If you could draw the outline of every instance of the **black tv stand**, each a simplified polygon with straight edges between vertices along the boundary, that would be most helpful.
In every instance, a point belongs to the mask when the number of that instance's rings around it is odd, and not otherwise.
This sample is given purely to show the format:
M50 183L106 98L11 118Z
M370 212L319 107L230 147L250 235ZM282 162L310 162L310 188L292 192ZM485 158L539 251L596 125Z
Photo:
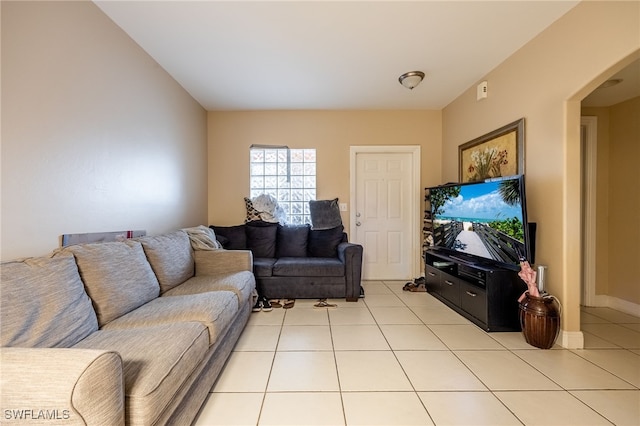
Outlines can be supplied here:
M427 249L424 253L427 291L442 302L480 327L488 332L499 331L520 331L520 327L517 300L526 289L526 284L517 276L517 271L487 263L473 263L462 257L442 250L435 250Z

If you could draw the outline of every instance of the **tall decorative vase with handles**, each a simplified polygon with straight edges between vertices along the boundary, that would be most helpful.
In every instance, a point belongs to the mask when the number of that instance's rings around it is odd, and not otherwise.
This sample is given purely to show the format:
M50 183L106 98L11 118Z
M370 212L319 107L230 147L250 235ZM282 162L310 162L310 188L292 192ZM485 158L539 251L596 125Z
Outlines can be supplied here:
M543 349L548 349L552 347L556 340L560 330L560 306L556 298L552 296L546 296L538 297L529 295L526 291L525 297L519 305L520 323L525 340L530 345Z

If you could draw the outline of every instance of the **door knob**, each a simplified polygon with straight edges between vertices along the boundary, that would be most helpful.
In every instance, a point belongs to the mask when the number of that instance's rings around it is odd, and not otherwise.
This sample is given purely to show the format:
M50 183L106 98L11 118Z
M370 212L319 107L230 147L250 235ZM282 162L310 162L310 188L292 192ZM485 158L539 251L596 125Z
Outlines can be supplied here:
M356 215L354 216L359 217L362 215L359 213L360 212L356 213Z
M357 221L356 220L356 224L355 222L356 226L361 226L361 222Z

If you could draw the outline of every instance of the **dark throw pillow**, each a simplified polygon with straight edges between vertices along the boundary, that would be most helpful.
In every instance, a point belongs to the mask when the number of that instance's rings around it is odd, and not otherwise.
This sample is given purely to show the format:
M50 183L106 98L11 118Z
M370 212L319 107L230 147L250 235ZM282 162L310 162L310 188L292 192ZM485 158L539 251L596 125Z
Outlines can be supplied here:
M233 250L243 250L247 249L247 240L245 230L245 225L227 226L215 226L213 225L209 227L214 230L216 237L222 244L224 249Z
M313 230L323 230L332 229L341 225L342 225L342 221L339 208L338 198L331 200L313 200L309 201L310 214L312 227Z
M343 240L343 233L344 229L343 224L334 228L325 230L319 230L311 229L309 233L308 248L309 257L337 257L337 247Z
M276 258L276 241L278 226L278 224L260 221L253 221L247 223L245 227L247 242L247 248L252 251L253 256L257 258Z
M310 225L290 225L288 226L278 226L277 237L277 242L276 257L280 258L285 257L307 257L307 243Z

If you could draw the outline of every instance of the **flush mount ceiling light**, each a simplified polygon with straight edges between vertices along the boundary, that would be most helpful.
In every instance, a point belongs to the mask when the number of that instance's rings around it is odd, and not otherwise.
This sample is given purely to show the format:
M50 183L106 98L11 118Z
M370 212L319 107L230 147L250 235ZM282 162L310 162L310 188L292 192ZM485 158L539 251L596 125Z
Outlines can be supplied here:
M623 79L618 78L616 79L611 79L606 81L599 86L598 89L607 88L620 84L623 80Z
M424 72L418 71L411 71L401 75L398 80L402 85L410 90L414 88L422 81L425 76Z

